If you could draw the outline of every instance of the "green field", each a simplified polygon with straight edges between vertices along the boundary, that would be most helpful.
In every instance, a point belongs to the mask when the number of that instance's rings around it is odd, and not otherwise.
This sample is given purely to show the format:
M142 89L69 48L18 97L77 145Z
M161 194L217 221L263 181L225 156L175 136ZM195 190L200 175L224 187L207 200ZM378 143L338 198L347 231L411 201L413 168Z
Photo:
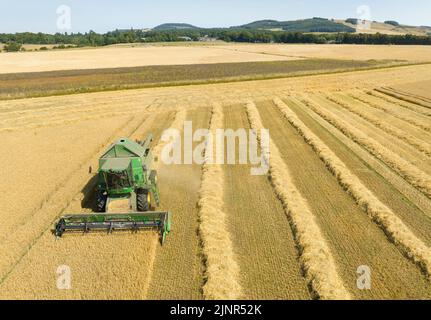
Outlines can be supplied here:
M0 100L90 92L136 88L227 82L278 78L321 73L326 73L374 68L395 64L390 61L364 61L321 59L308 59L304 60L257 62L186 65L154 66L81 70L55 71L28 73L0 74Z

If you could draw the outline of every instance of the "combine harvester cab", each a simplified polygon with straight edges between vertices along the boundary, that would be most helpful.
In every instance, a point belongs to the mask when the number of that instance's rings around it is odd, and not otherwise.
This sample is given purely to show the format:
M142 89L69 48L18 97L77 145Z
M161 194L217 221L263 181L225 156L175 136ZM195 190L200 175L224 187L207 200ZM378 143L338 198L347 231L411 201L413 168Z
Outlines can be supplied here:
M159 229L162 245L171 229L171 212L151 211L160 204L159 190L157 183L157 172L151 169L153 164L153 157L150 147L152 140L152 134L142 142L135 142L126 138L122 138L110 146L99 160L97 195L97 207L98 213L92 214L76 214L62 217L55 227L55 235L60 238L64 232L79 231L87 232L99 230L106 230L110 232L117 230L129 230L136 231L144 229Z

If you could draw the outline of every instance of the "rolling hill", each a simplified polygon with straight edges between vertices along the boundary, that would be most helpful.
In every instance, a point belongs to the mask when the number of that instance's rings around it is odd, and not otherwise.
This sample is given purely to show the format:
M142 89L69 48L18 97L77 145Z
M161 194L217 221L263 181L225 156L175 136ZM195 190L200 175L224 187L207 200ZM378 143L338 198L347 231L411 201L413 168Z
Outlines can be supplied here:
M374 34L378 33L392 35L400 35L409 34L421 36L430 35L431 33L431 27L427 26L412 26L400 24L395 21L390 21L382 22L372 21L369 30L358 30L357 33L363 33ZM336 20L336 22L340 23L352 28L356 28L355 21L357 19L349 19L345 20Z
M193 29L199 29L199 28L190 24L182 23L166 23L157 26L152 30L159 31L174 30Z
M307 19L291 21L262 20L253 22L242 26L234 27L232 28L238 28L266 30L282 31L305 32L355 32L355 28L348 26L345 24L322 18L313 18L311 19Z
M287 31L294 32L317 33L345 32L352 33L368 33L373 34L377 33L393 35L402 35L406 34L421 35L431 35L431 27L425 26L410 26L401 24L395 21L378 22L372 21L370 30L356 30L355 19L330 19L315 17L314 18L288 21L280 21L268 19L255 21L247 24L229 27L229 29L267 30L272 31ZM166 23L155 27L151 30L157 31L161 31L201 29L206 29L185 23ZM216 28L219 29L226 29L224 28Z

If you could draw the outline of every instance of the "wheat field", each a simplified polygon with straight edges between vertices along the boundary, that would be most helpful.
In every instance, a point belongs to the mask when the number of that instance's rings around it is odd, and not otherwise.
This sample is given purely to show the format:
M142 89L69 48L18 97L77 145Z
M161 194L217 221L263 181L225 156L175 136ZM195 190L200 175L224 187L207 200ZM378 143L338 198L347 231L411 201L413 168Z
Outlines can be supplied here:
M431 299L431 102L427 86L431 81L431 64L387 68L269 80L111 91L0 101L0 164L2 168L0 212L0 299L341 299ZM55 222L61 215L94 211L97 160L105 149L120 136L143 140L148 133L154 133L153 150L158 159L155 165L158 171L162 209L173 212L173 230L162 247L155 232L100 234L70 234L57 241L51 232ZM250 175L251 164L220 164L202 163L167 165L159 159L165 143L161 138L164 129L173 128L184 134L183 121L191 121L194 129L206 129L213 134L218 129L270 129L270 148L260 146L259 153L269 165L269 172L259 176ZM228 51L227 61L234 60L246 50L252 55L263 49L277 56L287 53L288 46L217 46L214 58ZM70 266L73 286L67 290L57 289L58 266ZM358 288L358 270L364 265L371 270L371 290ZM408 60L424 60L425 53L419 52ZM200 48L193 59L198 59L207 48ZM296 52L308 51L308 46L297 46ZM200 151L207 157L211 151L208 147ZM403 49L395 48L400 56L407 54ZM241 143L236 140L237 153Z

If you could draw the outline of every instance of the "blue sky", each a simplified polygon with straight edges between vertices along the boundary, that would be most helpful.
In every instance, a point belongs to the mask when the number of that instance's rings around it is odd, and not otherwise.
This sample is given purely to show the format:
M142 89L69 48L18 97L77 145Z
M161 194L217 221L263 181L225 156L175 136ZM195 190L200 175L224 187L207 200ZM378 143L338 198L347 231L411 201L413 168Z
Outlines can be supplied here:
M165 22L185 22L203 27L228 26L244 24L255 20L266 19L289 20L316 16L330 18L340 18L357 17L357 7L363 5L368 5L371 10L371 19L379 21L390 20L396 20L402 23L416 25L431 25L431 1L427 0L290 0L142 0L45 0L41 1L29 0L0 0L0 7L1 16L0 23L0 33L29 31L54 33L59 31L82 32L90 30L102 32L119 28L137 28L152 27ZM71 10L71 30L59 30L57 26L58 15L56 11L60 5L68 5Z

